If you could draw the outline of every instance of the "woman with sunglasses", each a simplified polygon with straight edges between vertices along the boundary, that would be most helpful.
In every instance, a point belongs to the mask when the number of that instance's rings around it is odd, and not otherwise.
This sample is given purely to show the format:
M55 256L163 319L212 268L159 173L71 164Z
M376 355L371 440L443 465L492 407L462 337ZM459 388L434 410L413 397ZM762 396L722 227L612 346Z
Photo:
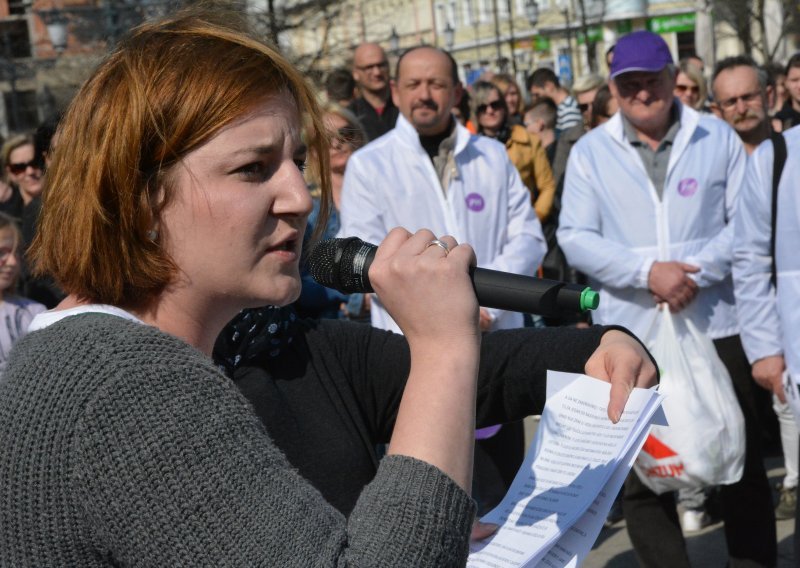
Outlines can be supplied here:
M547 156L539 137L527 131L523 125L510 123L506 100L497 86L488 81L478 81L472 87L472 105L473 113L478 125L478 133L496 139L506 146L509 157L519 171L522 181L531 193L531 202L540 221L545 221L550 214L555 193L555 184Z
M292 303L301 290L298 265L304 228L312 205L302 172L309 149L321 178L321 223L325 222L330 195L328 151L322 115L304 78L278 53L247 32L235 12L194 8L160 22L146 23L120 42L79 91L60 125L60 138L48 174L41 219L31 253L38 270L53 274L69 296L55 310L36 316L31 333L15 345L0 391L0 566L29 566L464 566L475 505L469 496L479 347L478 308L467 271L475 262L472 249L447 236L393 229L379 248L370 272L370 281L408 339L411 364L388 451L348 520L332 507L289 464L243 396L209 359L214 340L226 322L244 308ZM636 381L631 374L614 392L614 409L622 410L625 389Z
M20 135L12 138L3 145L2 152L6 183L8 188L5 192L5 198L0 195L0 211L20 220L24 209L33 199L41 194L43 182L41 166L35 158L35 151L33 139L27 135Z
M678 66L674 91L674 95L685 105L695 110L704 111L706 104L706 99L708 92L706 82L700 70L688 60L681 60Z
M329 155L332 207L326 223L318 229L322 199L320 174L312 168L308 172L309 188L313 202L313 208L308 220L305 241L309 242L313 234L322 239L334 238L340 229L339 210L345 169L350 156L367 142L366 132L357 117L350 111L335 103L328 103L323 108L326 131L329 141ZM302 279L302 288L300 297L294 305L299 316L317 318L337 318L343 315L352 318L362 318L368 306L369 298L362 294L345 295L317 283L312 279L301 261Z

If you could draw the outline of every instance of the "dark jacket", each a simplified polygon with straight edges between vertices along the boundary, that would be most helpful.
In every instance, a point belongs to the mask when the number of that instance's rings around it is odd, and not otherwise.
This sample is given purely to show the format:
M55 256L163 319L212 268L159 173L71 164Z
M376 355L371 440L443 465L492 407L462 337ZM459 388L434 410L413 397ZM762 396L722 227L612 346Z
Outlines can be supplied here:
M241 342L245 347L235 354L220 335L214 353L215 359L234 359L237 354L250 361L232 371L235 383L251 403L273 440L300 474L319 490L328 502L347 515L353 508L362 489L376 475L378 460L376 445L389 442L410 366L408 345L403 336L357 323L338 320L302 320L295 329L292 340L275 358L266 353L253 353L248 339ZM485 335L482 342L476 420L479 427L519 420L526 416L541 413L545 401L546 373L548 369L583 373L585 362L597 347L603 333L611 328L598 326L585 330L566 328L504 330Z
M353 101L348 108L355 114L366 131L368 139L371 141L381 136L394 128L399 112L390 95L381 114L378 114L374 107L363 98L359 98Z

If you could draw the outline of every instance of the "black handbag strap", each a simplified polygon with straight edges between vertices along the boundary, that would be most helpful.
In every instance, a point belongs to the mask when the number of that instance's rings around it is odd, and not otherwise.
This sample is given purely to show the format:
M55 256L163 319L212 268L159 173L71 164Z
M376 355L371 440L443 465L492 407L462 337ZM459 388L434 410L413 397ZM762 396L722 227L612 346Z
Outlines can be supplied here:
M774 155L772 185L771 220L771 235L770 246L771 268L771 277L770 281L773 287L777 288L776 247L776 230L778 189L782 173L787 157L787 149L784 136L780 133L772 132L770 137L773 143Z

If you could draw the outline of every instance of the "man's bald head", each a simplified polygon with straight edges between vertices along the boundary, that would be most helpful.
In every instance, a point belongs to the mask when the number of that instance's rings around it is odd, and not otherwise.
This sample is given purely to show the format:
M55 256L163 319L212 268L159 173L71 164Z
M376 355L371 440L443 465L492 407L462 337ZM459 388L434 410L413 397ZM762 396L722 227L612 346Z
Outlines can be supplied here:
M353 60L353 76L356 82L362 91L367 91L374 94L386 94L389 83L389 64L385 53L382 47L375 43L362 43L355 49Z
M395 78L399 78L402 61L409 55L420 50L427 50L429 55L434 58L438 56L443 56L447 58L451 69L451 78L454 85L460 83L457 64L456 62L450 53L444 50L432 46L420 45L421 46L412 47L403 52L398 59L395 70Z
M392 95L395 104L403 115L415 128L420 135L427 136L437 135L447 131L452 122L451 108L459 102L462 92L462 87L457 75L454 71L454 63L451 56L445 51L429 46L424 46L408 50L399 58L397 69L397 76L392 84Z

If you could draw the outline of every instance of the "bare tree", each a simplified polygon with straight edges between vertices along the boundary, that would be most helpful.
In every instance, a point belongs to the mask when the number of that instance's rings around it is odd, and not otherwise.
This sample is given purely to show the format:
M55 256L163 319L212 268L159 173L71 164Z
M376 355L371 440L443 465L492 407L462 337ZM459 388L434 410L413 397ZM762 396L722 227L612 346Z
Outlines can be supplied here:
M330 35L334 25L341 13L344 0L264 0L260 8L251 8L249 14L255 29L263 33L265 39L277 47L301 70L312 75L317 72L320 61L327 55L330 48ZM319 49L313 53L294 53L284 39L287 34L295 33L301 30L312 30L319 42Z
M771 13L767 8L767 0L712 0L712 12L717 21L727 23L733 31L733 35L741 42L744 52L753 55L759 55L764 62L772 62L779 51L782 41L789 33L798 31L798 11L797 0L774 0L777 13Z
M576 16L579 22L577 34L579 38L582 38L586 46L587 59L591 73L597 73L599 68L597 57L597 42L592 29L602 28L603 21L605 16L607 0L575 0L576 8Z

